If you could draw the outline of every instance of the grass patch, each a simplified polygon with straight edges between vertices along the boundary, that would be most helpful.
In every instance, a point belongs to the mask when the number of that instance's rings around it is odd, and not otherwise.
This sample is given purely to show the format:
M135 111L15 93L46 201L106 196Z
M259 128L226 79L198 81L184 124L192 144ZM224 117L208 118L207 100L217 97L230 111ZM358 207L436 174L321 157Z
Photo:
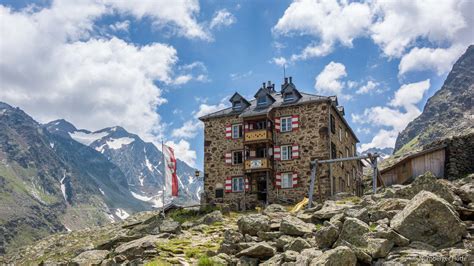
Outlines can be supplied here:
M202 255L204 256L199 257L197 264L199 266L213 266L222 265L217 263L207 256L206 255Z
M172 219L180 223L183 223L187 221L195 221L202 217L203 216L217 209L216 207L208 206L206 206L206 207L198 209L178 209L170 212L169 215Z
M369 226L369 230L372 232L375 232L376 230L377 225L376 224L372 224Z
M341 204L339 205L350 203L358 204L362 201L359 197L355 196L351 197L345 198L344 199L336 201L336 204Z
M145 266L169 266L173 264L170 263L165 261L160 259L161 258L157 258L154 260L146 263Z
M316 224L315 227L316 225L316 230L318 230L318 231L322 229L323 225L321 224Z

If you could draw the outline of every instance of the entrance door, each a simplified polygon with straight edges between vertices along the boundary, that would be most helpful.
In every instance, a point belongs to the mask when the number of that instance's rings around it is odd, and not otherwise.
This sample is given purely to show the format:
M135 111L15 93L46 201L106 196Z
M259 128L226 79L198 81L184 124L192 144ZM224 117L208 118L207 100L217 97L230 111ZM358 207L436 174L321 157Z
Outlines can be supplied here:
M265 177L261 177L258 179L257 186L257 191L258 189L257 196L258 200L266 202L267 196L266 178Z

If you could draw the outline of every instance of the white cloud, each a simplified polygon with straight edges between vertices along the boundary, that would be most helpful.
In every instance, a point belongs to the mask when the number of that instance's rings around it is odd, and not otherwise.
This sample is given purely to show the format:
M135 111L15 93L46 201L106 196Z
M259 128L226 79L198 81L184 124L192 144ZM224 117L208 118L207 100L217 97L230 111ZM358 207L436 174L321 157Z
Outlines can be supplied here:
M192 150L188 141L182 139L178 142L170 141L167 141L165 144L173 148L175 153L175 156L189 165L193 167L196 167L196 160L197 154L196 156L196 151Z
M324 94L337 95L341 94L343 87L343 81L340 80L348 75L343 64L331 61L315 79L315 88L319 94Z
M176 77L173 82L173 84L177 85L181 85L187 83L193 78L192 75L188 74L184 74L186 75L181 75Z
M156 84L156 80L170 85L177 80L182 82L183 78L175 78L174 73L178 59L176 50L167 44L151 43L147 45L135 45L114 37L102 36L96 30L95 21L104 16L114 13L131 15L137 19L147 18L156 26L167 26L177 34L188 38L207 39L194 17L199 10L198 1L184 1L171 5L165 1L142 1L132 4L127 1L53 1L49 7L13 11L7 7L0 6L0 79L2 86L0 93L0 100L19 106L41 122L45 122L59 118L65 118L81 128L86 128L94 130L109 126L120 125L139 135L148 141L155 141L163 132L164 126L156 109L167 100L162 97L160 88ZM118 29L125 29L127 23L113 25Z
M226 9L222 9L218 11L217 11L214 16L210 23L210 29L219 28L229 26L236 22L236 18L228 11Z
M172 137L179 138L193 138L197 135L198 131L199 130L203 128L203 126L202 122L193 120L189 120L185 122L181 128L174 129L172 132Z
M388 129L380 129L370 143L362 144L360 149L363 151L375 147L382 148L389 147L393 147L398 133L404 129L406 125L421 114L421 112L416 105L418 103L422 100L424 93L430 88L430 80L428 79L420 82L407 84L402 85L395 93L394 98L387 104L390 106L378 106L366 109L364 111L363 115L352 114L352 121L361 124L370 124L374 126L387 127Z
M111 29L116 32L123 31L123 32L127 32L129 31L130 21L128 20L124 20L126 21L120 21L115 23L111 25L110 26Z
M279 66L283 66L287 65L287 60L283 57L276 57L278 58L274 58L270 61L273 63Z
M355 2L339 1L300 0L292 2L272 30L276 33L283 35L289 35L293 33L304 35L308 35L316 37L317 41L305 48L301 54L293 55L291 59L298 60L313 57L325 56L331 52L336 44L338 43L351 48L353 39L364 34L371 23L371 12L368 4Z
M380 84L377 82L370 80L366 82L366 84L360 87L356 92L356 94L365 94L373 92Z
M381 129L373 138L371 142L363 144L360 145L360 152L363 152L369 149L374 148L393 148L395 144L398 133L396 131L390 130Z
M456 45L446 49L442 48L420 48L416 47L412 49L406 54L402 57L399 66L399 75L402 75L408 72L413 71L430 70L434 70L439 76L449 71L451 67L454 63L461 55L465 51L466 47L460 45Z
M199 109L194 115L195 118L198 118L208 114L216 112L227 107L228 106L224 103L222 102L216 105L201 104L199 107Z
M237 80L249 77L250 76L254 73L253 72L251 69L250 71L243 73L232 73L229 75L232 80Z

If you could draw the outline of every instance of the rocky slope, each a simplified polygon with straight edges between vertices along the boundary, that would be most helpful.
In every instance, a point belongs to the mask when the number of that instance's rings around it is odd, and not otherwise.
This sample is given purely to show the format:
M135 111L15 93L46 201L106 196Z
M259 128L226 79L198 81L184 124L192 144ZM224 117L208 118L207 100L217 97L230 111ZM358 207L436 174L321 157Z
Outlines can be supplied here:
M130 191L135 198L149 203L155 207L162 207L162 202L163 179L162 168L163 155L153 143L145 142L138 136L130 133L120 126L102 129L94 132L82 129L78 130L75 126L64 120L57 120L49 123L44 126L50 133L65 139L75 141L91 148L95 151L101 154L120 169L125 175ZM178 159L177 162L177 171L179 183L179 197L177 200L180 204L191 205L198 203L203 184L201 179L195 177L195 169Z
M415 148L420 147L433 141L442 138L474 132L474 49L474 45L471 45L464 54L458 60L447 77L441 89L434 94L427 102L421 115L407 125L397 138L395 148L395 153L405 152Z
M18 108L14 108L4 103L0 103L0 220L0 224L4 229L7 250L17 247L54 232L63 231L108 223L112 220L119 220L127 212L143 211L149 208L146 204L134 198L130 192L125 177L118 167L111 163L103 156L92 149L71 141L56 137L45 130L32 118Z
M32 263L112 264L185 265L388 265L426 264L443 265L471 265L474 261L473 219L474 215L474 175L452 182L437 179L429 174L417 178L411 185L388 188L375 195L367 195L361 198L340 196L309 209L301 210L295 213L289 212L287 207L272 204L264 210L251 213L229 213L224 209L212 212L191 210L180 210L169 213L165 220L159 214L151 212L137 214L122 222L104 227L56 235L44 239L33 245L24 247L3 257L3 263L27 264Z

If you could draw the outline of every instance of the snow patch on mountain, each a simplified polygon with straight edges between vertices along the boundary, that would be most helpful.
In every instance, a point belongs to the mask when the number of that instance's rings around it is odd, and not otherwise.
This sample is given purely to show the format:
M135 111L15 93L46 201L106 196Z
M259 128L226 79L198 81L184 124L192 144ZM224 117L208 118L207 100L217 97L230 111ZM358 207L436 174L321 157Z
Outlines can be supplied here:
M162 194L161 190L157 195L151 197L147 197L133 192L132 190L131 193L131 194L137 199L142 201L151 203L154 208L159 208L163 206L162 199Z
M91 133L80 131L76 131L68 134L76 141L84 145L88 146L95 141L96 141L104 137L108 134L107 132Z
M131 143L136 140L133 138L127 137L124 137L116 139L111 139L106 141L107 145L110 149L118 149L122 148L123 145L127 145Z
M66 177L66 173L64 171L63 177L60 181L60 183L61 191L66 202L67 202L66 187L65 181L64 183Z
M130 216L125 210L118 208L117 210L116 208L115 215L118 217L123 220L129 217Z
M99 190L103 196L104 194L105 196L105 193L99 186Z

